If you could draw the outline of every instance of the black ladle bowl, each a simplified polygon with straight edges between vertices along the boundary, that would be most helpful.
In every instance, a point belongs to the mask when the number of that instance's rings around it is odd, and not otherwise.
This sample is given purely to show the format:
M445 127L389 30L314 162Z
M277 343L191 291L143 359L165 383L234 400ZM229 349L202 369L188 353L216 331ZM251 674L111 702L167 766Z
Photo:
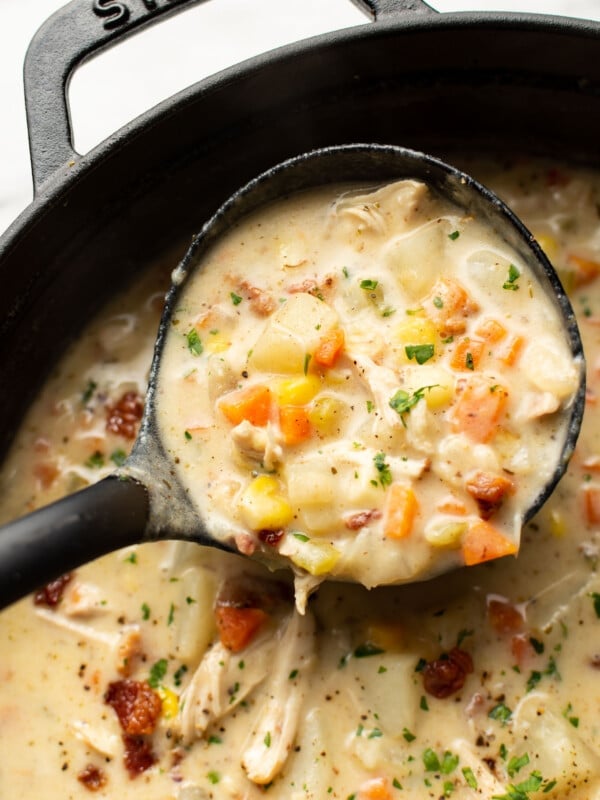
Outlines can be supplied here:
M300 190L323 185L347 182L376 184L406 178L415 178L491 227L528 263L560 314L574 360L580 365L580 382L564 420L564 438L560 456L551 477L523 516L526 523L548 498L566 468L580 430L584 406L585 374L582 345L573 309L552 266L529 231L496 196L467 175L431 156L394 146L366 144L336 146L313 151L276 165L234 193L205 225L193 241L178 269L167 299L156 342L143 420L131 455L118 471L93 485L0 528L0 606L7 605L75 567L120 548L149 541L179 539L234 551L236 546L214 539L177 477L175 467L163 449L156 421L156 391L164 345L182 287L215 241L245 215L263 205Z

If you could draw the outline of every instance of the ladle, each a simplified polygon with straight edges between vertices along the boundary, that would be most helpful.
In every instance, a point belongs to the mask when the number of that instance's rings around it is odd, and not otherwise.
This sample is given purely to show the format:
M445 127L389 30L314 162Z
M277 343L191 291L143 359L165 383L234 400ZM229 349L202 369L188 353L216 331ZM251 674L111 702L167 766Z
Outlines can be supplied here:
M488 224L528 263L553 302L564 325L564 334L580 372L578 389L564 416L562 448L553 473L523 517L525 523L541 507L564 472L578 436L584 407L585 375L582 345L574 314L555 271L528 230L498 198L467 175L431 156L394 146L363 144L334 146L306 153L269 169L231 196L195 237L177 272L177 278L169 291L156 342L143 420L132 453L121 469L99 482L0 528L0 606L7 605L63 573L97 557L129 545L163 539L182 539L229 550L225 544L214 539L188 498L161 443L157 428L155 409L157 380L165 341L183 284L215 240L248 212L300 189L341 182L386 183L396 179L411 178L423 181L435 191Z

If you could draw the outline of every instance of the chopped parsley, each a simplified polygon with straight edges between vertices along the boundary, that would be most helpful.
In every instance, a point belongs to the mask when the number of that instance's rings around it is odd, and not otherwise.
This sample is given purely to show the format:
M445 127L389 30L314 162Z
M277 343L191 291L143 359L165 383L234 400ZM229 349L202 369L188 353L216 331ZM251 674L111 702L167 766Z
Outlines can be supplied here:
M526 752L523 756L515 756L510 759L507 766L507 770L510 777L513 778L524 766L528 765L530 761L529 757Z
M378 452L373 459L374 465L378 473L379 482L382 487L392 484L392 474L388 465L385 460L386 456L383 452Z
M510 263L508 271L508 276L507 280L503 283L503 289L508 290L515 291L519 289L519 284L518 286L517 281L520 276L520 272L515 265L511 264Z
M299 672L299 670L297 669L293 669L289 674L288 678L289 680L293 680L298 676Z
M408 728L404 727L402 733L403 737L406 741L410 743L416 739L416 737Z
M439 309L443 308L444 304L442 298L436 295L433 299L433 303L436 308Z
M510 708L503 703L499 703L490 710L488 717L492 719L497 720L504 724L512 717L512 712Z
M97 384L94 380L89 380L85 389L82 393L81 400L83 405L86 405L91 399L94 393L97 388Z
M465 364L466 368L470 370L474 370L474 361L473 356L471 352L467 352L465 360Z
M131 552L126 556L124 560L129 563L133 564L137 564L137 553L135 552Z
M221 778L220 774L216 771L210 771L207 773L207 777L211 784L215 785L218 784Z
M371 642L368 641L361 644L356 647L353 654L355 658L362 658L369 657L381 654L385 652L385 650Z
M182 681L185 674L188 670L188 667L183 663L176 671L173 678L174 680L174 685L177 687L181 686Z
M101 451L97 450L91 454L85 462L85 467L97 469L103 467L105 462L104 455Z
M187 441L189 441L192 439L192 435L189 430L185 430L184 432L184 436Z
M222 738L216 735L211 735L208 739L208 743L209 745L214 744L221 744L222 742Z
M429 707L427 701L427 699L423 694L420 699L420 703L419 706L421 710L425 711L429 711Z
M198 356L202 354L203 350L203 345L199 335L196 329L192 328L186 335L187 345L189 350L194 356Z
M380 738L384 735L383 734L382 731L378 728L374 728L369 734L367 738L369 739Z
M471 767L467 766L462 768L462 773L468 786L473 789L477 789L478 785L477 780L473 771Z
M234 306L235 306L239 305L242 301L242 297L233 292L234 291L230 292L230 297Z
M389 402L390 407L396 411L402 418L403 425L405 425L404 414L408 413L424 396L425 392L430 390L438 385L423 386L411 394L405 390L399 389L392 397Z
M453 241L454 241L459 238L460 234L461 233L457 230L456 230L448 234L448 238Z
M264 743L265 747L269 748L271 745L271 735L270 731L267 731L264 738Z
M150 608L148 604L144 602L141 607L142 614L142 618L143 620L147 620L150 618L151 612Z
M415 359L418 364L421 365L425 363L434 356L434 344L421 344L419 345L409 345L405 346L405 353L409 360Z
M304 358L304 363L303 367L304 375L307 375L310 362L311 358L311 354L307 353Z
M154 663L151 667L148 682L151 687L155 689L159 687L163 680L167 672L168 667L168 663L167 659L163 658Z
M364 279L360 281L360 288L366 291L373 291L377 288L378 284L377 280L368 279Z
M167 626L173 625L172 624L174 620L175 608L175 607L173 603L171 603L170 606L168 615L167 620Z
M600 593L596 592L591 592L590 597L592 598L594 610L596 615L596 617L600 619Z
M122 466L125 462L127 456L126 452L122 449L116 449L110 456L110 460L118 467Z
M299 532L293 532L292 535L298 540L302 542L308 542L310 538L306 535Z
M372 400L367 400L366 403L367 411L370 415L374 409L374 404Z

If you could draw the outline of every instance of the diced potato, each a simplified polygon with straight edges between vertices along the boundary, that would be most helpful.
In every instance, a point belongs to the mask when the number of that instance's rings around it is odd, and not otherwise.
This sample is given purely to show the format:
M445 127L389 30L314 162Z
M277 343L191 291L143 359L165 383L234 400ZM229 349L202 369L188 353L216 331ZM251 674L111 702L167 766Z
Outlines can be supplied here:
M338 317L334 310L324 302L307 293L296 293L289 298L269 319L265 328L251 350L249 364L260 371L303 374L306 368L307 359L317 346L324 333L338 324Z
M312 425L321 436L332 435L339 435L345 422L349 416L350 410L346 403L339 398L329 395L323 395L315 400L312 404L309 410L309 419Z
M271 387L279 405L304 405L310 402L321 389L321 382L318 376L314 375L302 375L292 376L294 377L277 379Z
M402 288L410 298L415 300L421 297L430 289L439 273L445 250L449 241L448 236L451 232L450 222L446 220L440 222L436 221L426 224L416 230L392 240L386 248L384 257L388 267L394 271Z
M312 506L325 506L333 504L339 491L339 477L331 473L331 468L327 462L314 459L306 462L292 463L286 468L285 475L288 497L291 505L295 507Z
M293 517L292 508L281 492L278 480L272 476L264 475L258 475L249 485L243 493L240 503L240 509L243 520L248 527L253 530L274 530L285 528L291 521Z
M524 356L528 365L527 375L533 384L543 391L547 391L561 399L571 395L577 383L578 375L576 367L573 365L571 355L566 349L559 351L553 343L540 339L529 343Z

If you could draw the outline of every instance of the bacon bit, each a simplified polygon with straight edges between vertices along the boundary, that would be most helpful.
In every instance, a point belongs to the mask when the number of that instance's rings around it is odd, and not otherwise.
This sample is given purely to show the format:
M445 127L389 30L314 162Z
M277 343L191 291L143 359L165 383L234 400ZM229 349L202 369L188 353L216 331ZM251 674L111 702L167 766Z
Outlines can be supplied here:
M35 593L34 598L34 604L40 606L46 606L52 608L58 605L63 597L65 587L73 579L73 573L66 573L55 580L50 582Z
M39 482L40 487L44 490L48 489L53 484L60 474L60 471L55 461L46 460L38 462L34 465L32 471L34 476Z
M117 670L123 677L128 677L131 673L133 665L134 659L142 654L142 641L141 632L136 628L127 632L123 638L119 646L117 656L118 663Z
M422 672L424 687L427 693L439 699L444 699L459 691L464 685L467 675L473 672L473 662L470 654L455 646L448 654L444 654L437 659L426 664Z
M133 779L147 770L158 760L152 750L150 742L141 736L123 735L122 739L125 747L124 763L131 779Z
M105 787L108 781L107 777L103 770L92 764L88 764L77 776L78 781L88 790L95 793Z
M273 297L267 292L257 287L253 286L246 281L242 281L239 286L240 290L245 292L247 298L250 302L251 309L260 316L269 316L275 309L277 304Z
M291 294L298 293L308 293L320 299L325 298L330 294L336 283L335 277L328 274L320 284L314 279L308 278L300 283L294 284L287 287L287 291Z
M136 435L138 424L142 417L144 408L143 400L137 392L133 391L129 391L124 393L120 399L113 405L107 407L107 416L106 429L110 432L124 437L128 439L134 439Z
M501 634L510 633L514 633L522 630L525 624L525 620L522 614L516 606L507 600L496 598L488 599L487 608L488 621L496 632Z
M240 532L235 535L235 543L238 551L244 555L249 556L253 555L256 549L256 543L253 536L245 532Z
M512 481L502 476L496 475L482 471L478 471L466 481L466 490L473 497L477 503L482 519L487 520L491 518L494 514L502 505L506 496L514 492L514 485Z
M159 696L146 681L125 680L111 682L104 696L104 701L113 708L117 715L124 733L130 736L136 736L153 733L161 711L161 700Z
M283 537L284 533L283 529L278 530L262 530L258 532L258 537L260 541L268 545L273 547L277 546Z
M377 509L371 509L358 512L345 517L344 520L344 524L347 529L355 531L360 529L366 525L372 520L381 518L382 512Z
M215 617L219 638L224 647L235 653L239 652L248 646L268 617L267 613L259 608L241 608L232 606L222 605L215 608Z

